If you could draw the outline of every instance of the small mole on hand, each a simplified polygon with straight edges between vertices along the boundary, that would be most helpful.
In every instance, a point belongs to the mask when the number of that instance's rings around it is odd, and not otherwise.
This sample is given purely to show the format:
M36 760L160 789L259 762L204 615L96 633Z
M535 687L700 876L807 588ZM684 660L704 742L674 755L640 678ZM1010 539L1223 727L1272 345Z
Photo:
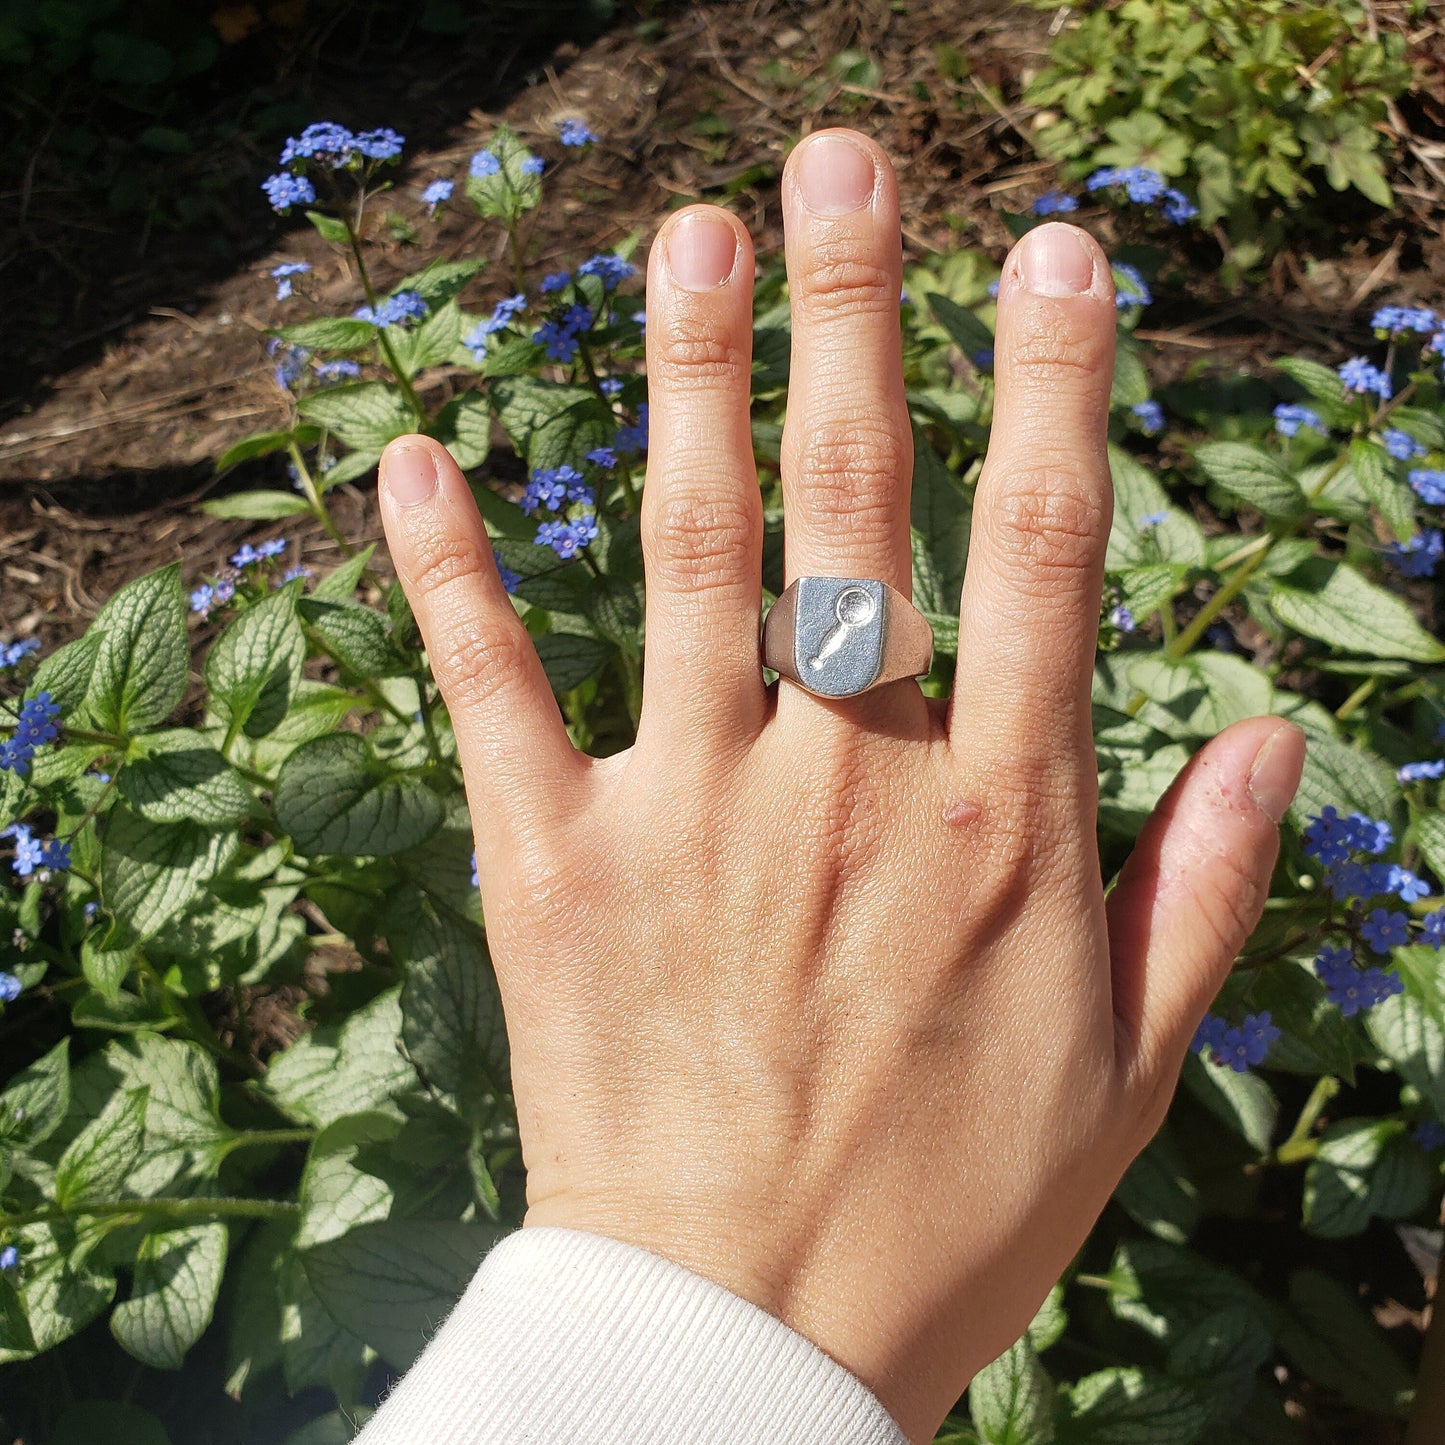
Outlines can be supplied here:
M945 809L943 815L944 822L952 827L964 827L977 821L982 816L982 807L972 800L964 799L952 804Z

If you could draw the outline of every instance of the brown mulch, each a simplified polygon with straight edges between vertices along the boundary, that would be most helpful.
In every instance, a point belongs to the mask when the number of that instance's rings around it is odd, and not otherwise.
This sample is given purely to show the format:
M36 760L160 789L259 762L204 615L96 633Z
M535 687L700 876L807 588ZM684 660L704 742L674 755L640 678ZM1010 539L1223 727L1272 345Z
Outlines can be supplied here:
M1003 255L1010 241L999 210L1023 210L1055 175L1029 148L1031 113L1017 101L1027 74L1042 62L1053 15L992 0L916 0L899 10L865 0L711 2L669 11L659 23L622 26L584 49L563 45L501 112L471 111L440 148L410 150L387 205L415 227L415 242L394 238L379 215L371 255L384 286L437 256L500 255L497 230L456 205L428 223L418 193L434 175L463 175L467 158L502 120L553 155L554 119L582 114L604 139L560 174L535 217L532 274L567 264L636 232L647 242L665 211L696 199L726 203L747 221L762 253L781 246L778 176L794 138L822 124L850 124L875 136L896 160L909 260L968 243ZM80 629L106 595L136 573L180 556L198 576L255 527L200 516L193 503L221 487L276 484L275 463L255 463L218 483L211 460L242 435L287 424L287 401L272 382L263 347L267 328L326 309L345 313L360 299L349 259L301 223L282 234L270 253L180 305L154 307L94 359L43 381L36 404L0 427L0 638L39 632L50 643ZM1409 135L1398 180L1401 208L1362 227L1332 254L1278 256L1262 299L1232 304L1208 276L1208 239L1195 243L1206 267L1188 304L1156 307L1139 335L1157 343L1172 373L1209 354L1249 359L1300 345L1335 354L1380 300L1439 301L1429 276L1445 274L1445 145L1445 73L1436 67L1398 126ZM277 303L267 271L281 259L312 263L295 300ZM348 488L341 506L356 537L378 532L365 486ZM333 546L316 528L287 526L305 563L329 566ZM849 50L878 62L876 85L849 84L834 59ZM480 303L507 288L489 267L467 293ZM968 58L968 74L950 79L939 48L949 45ZM1439 46L1445 23L1425 22L1416 36L1427 53ZM1107 238L1113 219L1103 212L1087 222ZM1404 6L1376 3L1383 24Z

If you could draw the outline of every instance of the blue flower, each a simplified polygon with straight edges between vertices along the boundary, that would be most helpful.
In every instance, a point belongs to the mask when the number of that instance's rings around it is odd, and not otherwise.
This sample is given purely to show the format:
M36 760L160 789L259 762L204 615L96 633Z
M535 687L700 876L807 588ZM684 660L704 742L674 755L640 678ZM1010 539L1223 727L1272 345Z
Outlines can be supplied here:
M471 868L470 881L473 888L479 887L479 878L475 848L471 853L470 862Z
M1408 472L1408 480L1411 487L1427 505L1438 506L1445 505L1445 470L1418 468Z
M265 559L274 558L284 554L288 543L282 538L273 538L264 542L256 549L259 557Z
M1408 941L1408 918L1403 912L1375 908L1360 926L1361 935L1374 953L1384 955L1393 948L1404 946Z
M520 161L520 169L523 174L535 176L539 176L544 172L546 164L544 158L529 154Z
M430 212L434 214L439 205L450 199L454 191L454 182L448 179L438 178L430 182L423 190L421 194L421 199L428 207Z
M349 358L315 363L315 373L322 382L333 382L356 377L360 374L360 364Z
M1395 841L1388 822L1371 819L1357 812L1342 818L1333 806L1327 804L1318 815L1312 815L1303 833L1303 845L1307 854L1326 865L1343 863L1351 852L1366 852L1379 856Z
M505 565L502 561L499 553L494 548L493 553L494 562L498 570L498 574L505 591L509 594L515 594L523 579L521 574ZM477 884L475 865L475 854L473 854L473 887Z
M1405 307L1389 305L1379 308L1374 315L1371 322L1372 329L1382 336L1393 336L1404 332L1429 333L1435 329L1439 319L1430 308Z
M1425 455L1426 448L1407 433L1397 428L1386 428L1382 434L1382 441L1389 455L1398 460L1407 461Z
M51 838L43 847L41 861L43 866L54 871L64 871L71 867L71 845L69 841Z
M1164 523L1168 518L1168 510L1160 510L1141 515L1138 519L1137 524L1140 532L1146 532Z
M53 719L59 716L59 706L53 702L49 692L41 692L21 706L14 733L0 745L0 771L9 770L23 776L28 771L36 748L54 740L59 734Z
M568 363L575 359L579 348L579 342L575 334L557 321L547 320L532 334L533 343L545 346L547 358L562 363Z
M1340 378L1347 390L1363 395L1368 392L1375 392L1383 401L1391 398L1393 390L1389 375L1376 367L1365 357L1357 356L1340 365L1337 369Z
M613 448L604 446L590 450L585 455L585 460L605 470L611 470L617 466L617 456Z
M565 147L574 147L579 148L596 142L599 137L583 122L576 119L567 119L558 123L559 141Z
M424 318L429 308L419 293L413 290L406 290L384 299L374 308L368 305L359 306L353 313L354 318L369 321L380 328L403 324L408 321Z
M399 156L405 144L404 138L390 128L382 127L357 134L354 141L354 149L368 159L382 161L392 160Z
M214 589L210 584L202 583L189 595L190 610L195 613L207 614L214 600Z
M0 1252L0 1271L8 1271L17 1268L19 1259L18 1250L15 1245L6 1245ZM0 978L9 978L14 979L12 975L0 975ZM0 991L0 997L4 997L4 993Z
M545 274L540 284L540 289L543 294L550 294L566 288L571 282L571 275L567 270Z
M991 298L997 299L1000 291L1001 278L996 278L989 282L986 288L986 294Z
M1091 192L1119 183L1122 173L1118 167L1105 167L1096 170L1087 177L1084 184L1086 189Z
M1125 263L1113 261L1112 266L1116 281L1116 307L1121 310L1134 306L1144 307L1152 303L1152 295L1142 276L1136 268ZM1123 284L1118 284L1121 279Z
M1371 1009L1388 998L1404 992L1404 985L1399 975L1376 967L1359 970L1352 965L1324 979L1328 1001L1339 1009L1342 1016L1351 1017L1364 1010Z
M475 349L485 346L485 338L506 328L514 318L526 309L527 302L525 293L516 293L497 302L487 320L479 323L463 344Z
M0 646L0 670L16 667L24 658L38 651L42 645L40 639L32 637L4 646Z
M357 138L349 129L335 122L316 122L305 128L299 137L288 138L280 155L280 165L287 166L299 159L315 159L324 161L334 167L344 166L352 159Z
M1199 214L1199 208L1182 192L1174 188L1168 188L1164 193L1164 203L1162 210L1165 219L1176 225L1181 225Z
M305 375L310 353L305 349L284 341L278 337L272 337L267 344L267 354L275 360L273 375L279 388L289 390Z
M1445 1147L1445 1126L1433 1120L1425 1120L1420 1123L1412 1134L1412 1139L1423 1149L1431 1151Z
M624 387L623 381L615 377L604 377L598 382L599 389L606 397L613 398L620 394Z
M645 337L646 333L646 313L645 309L641 309L632 313L630 318L639 328L640 334Z
M280 263L269 272L270 276L277 281L276 300L285 300L291 296L293 290L291 277L309 272L311 268L307 262Z
M611 291L622 281L636 274L636 267L623 258L611 253L597 253L577 267L577 274L598 277L602 282L605 290Z
M251 544L247 543L230 556L228 560L231 566L238 569L243 569L259 561L261 556Z
M1292 403L1282 403L1275 406L1273 413L1277 430L1284 436L1293 437L1303 427L1307 427L1323 435L1328 433L1316 411L1306 406Z
M1384 554L1406 577L1433 577L1439 562L1445 554L1445 537L1439 529L1426 529L1404 543L1394 542L1385 545Z
M1039 217L1073 212L1078 209L1078 202L1075 197L1054 188L1035 199L1030 208L1032 214Z
M545 521L539 525L535 539L536 545L551 547L563 560L569 560L577 554L583 544L573 523L562 520Z
M1164 196L1166 188L1163 178L1158 172L1136 166L1124 181L1126 192L1131 201L1141 204L1151 204Z
M287 172L279 172L267 178L261 186L274 210L280 214L288 214L292 206L311 204L316 201L316 192L310 180L303 176L294 176Z
M501 163L499 157L489 149L483 149L472 156L469 167L469 174L473 179L478 179L499 174L501 170Z
M1445 946L1445 908L1439 908L1425 915L1421 920L1421 931L1417 941L1422 945L1438 950Z
M28 877L44 863L44 846L25 824L15 823L0 831L0 838L7 837L14 839L14 856L12 862L12 870L21 877Z
M994 367L995 357L995 352L993 348L981 348L971 353L969 357L970 362L980 371L990 371Z
M638 407L639 419L637 425L625 424L619 427L614 438L614 448L620 454L631 454L647 450L649 426L648 413L648 405L644 403Z
M1445 777L1445 759L1409 763L1397 769L1397 781L1403 786L1426 780L1434 780Z
M214 585L214 602L223 604L231 600L235 592L235 583L229 579L220 579Z
M311 569L303 565L297 564L287 569L277 580L275 584L278 588L294 580L303 579L309 579L313 574Z
M561 323L567 329L574 332L584 331L591 327L593 320L593 313L587 306L580 304L572 304L565 309L561 317Z
M1392 892L1408 905L1430 896L1430 886L1410 870L1398 865L1390 865L1390 871L1387 891Z
M1131 633L1136 629L1136 623L1133 615L1128 607L1121 604L1112 608L1109 614L1109 623L1121 633Z
M1210 1051L1215 1062L1241 1074L1264 1062L1272 1045L1280 1036L1280 1030L1272 1024L1270 1013L1266 1011L1256 1015L1247 1015L1239 1026L1231 1027L1221 1018L1209 1014L1197 1031L1191 1046L1195 1052Z
M1164 428L1165 420L1162 407L1157 400L1150 399L1132 406L1131 413L1139 420L1146 435L1154 435Z

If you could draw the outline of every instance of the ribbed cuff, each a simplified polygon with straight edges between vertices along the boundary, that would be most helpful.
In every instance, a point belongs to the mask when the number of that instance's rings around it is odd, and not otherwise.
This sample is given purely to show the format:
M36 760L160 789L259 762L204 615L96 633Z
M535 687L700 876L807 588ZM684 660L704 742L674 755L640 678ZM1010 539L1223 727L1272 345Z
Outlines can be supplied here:
M909 1445L906 1438L875 1396L847 1370L778 1319L719 1285L646 1250L600 1235L555 1226L517 1230L493 1248L449 1318L361 1435L355 1445L651 1445Z

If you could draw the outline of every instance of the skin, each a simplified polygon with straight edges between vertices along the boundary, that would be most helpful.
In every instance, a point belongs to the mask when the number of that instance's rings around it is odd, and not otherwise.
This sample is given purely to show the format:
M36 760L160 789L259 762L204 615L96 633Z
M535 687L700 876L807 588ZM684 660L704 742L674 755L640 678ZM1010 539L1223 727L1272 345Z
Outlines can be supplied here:
M648 579L644 705L635 747L602 761L575 752L535 654L503 588L467 485L440 444L415 436L394 442L382 462L381 506L390 547L455 725L472 810L490 945L506 1014L528 1189L526 1224L587 1229L641 1246L722 1284L805 1335L874 1390L912 1441L928 1441L973 1375L1019 1336L1167 1109L1190 1037L1259 915L1305 747L1298 729L1273 717L1239 722L1200 751L1164 798L1106 903L1095 842L1097 782L1088 703L1111 497L1105 445L1115 319L1109 265L1086 233L1054 223L1021 240L1005 265L998 310L996 421L977 495L962 607L957 692L945 706L906 680L850 700L820 701L786 681L765 689L758 664L761 510L747 419L753 249L729 213L697 206L667 220L651 253L647 299L652 438L641 515ZM853 132L817 132L792 153L783 184L794 362L783 450L787 575L875 576L908 593L911 438L903 391L898 315L901 263L896 183L884 153ZM822 175L842 192L860 157L873 174L872 197L842 214L809 208L799 183ZM731 230L736 257L722 284L697 289L709 220ZM1088 289L1059 295L1072 265Z

